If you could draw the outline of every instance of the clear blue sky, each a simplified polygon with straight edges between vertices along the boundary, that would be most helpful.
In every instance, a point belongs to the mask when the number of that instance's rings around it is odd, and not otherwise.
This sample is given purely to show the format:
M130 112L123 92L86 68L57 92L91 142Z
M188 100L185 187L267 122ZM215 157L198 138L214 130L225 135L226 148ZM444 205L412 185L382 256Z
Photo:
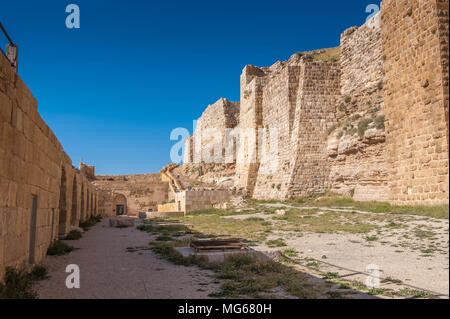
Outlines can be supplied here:
M192 121L198 118L206 107L222 97L239 101L239 77L245 65L269 66L278 60L286 60L295 52L335 46L339 45L340 35L346 28L363 24L368 15L365 11L367 4L379 4L378 0L360 1L287 1L283 0L171 1L132 0L125 1L77 0L2 1L0 7L0 19L19 48L19 73L39 101L39 113L55 133L76 167L81 157L89 164L95 165L97 174L127 174L156 172L171 160L169 152L175 142L169 140L170 132L177 127L184 127L192 131ZM71 3L79 5L81 12L81 29L66 29L66 6ZM0 44L3 50L7 41L0 34Z

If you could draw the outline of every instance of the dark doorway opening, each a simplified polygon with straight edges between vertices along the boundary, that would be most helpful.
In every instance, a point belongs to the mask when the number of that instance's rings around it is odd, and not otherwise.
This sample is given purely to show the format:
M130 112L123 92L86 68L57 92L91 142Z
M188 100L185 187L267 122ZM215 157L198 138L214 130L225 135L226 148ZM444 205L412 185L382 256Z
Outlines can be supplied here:
M116 214L117 216L122 215L126 214L125 213L125 209L124 205L116 205Z

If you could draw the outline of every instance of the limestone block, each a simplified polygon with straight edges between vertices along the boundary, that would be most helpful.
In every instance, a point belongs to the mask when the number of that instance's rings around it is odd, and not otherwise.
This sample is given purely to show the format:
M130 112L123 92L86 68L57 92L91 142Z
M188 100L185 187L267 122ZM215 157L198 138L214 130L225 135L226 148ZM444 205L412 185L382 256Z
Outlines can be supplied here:
M133 218L120 217L116 218L112 218L109 220L110 226L111 227L125 226L132 227L135 225L135 219Z

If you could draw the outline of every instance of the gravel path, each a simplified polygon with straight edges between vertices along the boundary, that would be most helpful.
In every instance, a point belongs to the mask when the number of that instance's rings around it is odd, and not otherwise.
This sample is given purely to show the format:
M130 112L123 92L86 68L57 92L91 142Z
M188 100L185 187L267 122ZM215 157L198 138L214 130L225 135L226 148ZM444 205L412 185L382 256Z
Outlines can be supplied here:
M147 233L139 231L134 227L120 229L109 227L109 221L105 219L84 234L80 240L74 241L67 241L67 243L79 249L65 256L48 256L43 264L48 267L50 278L40 282L35 287L41 299L90 298L119 298L123 299L130 298L147 299L160 298L164 299L173 298L187 299L200 298L208 298L208 294L218 290L217 284L212 283L211 273L192 267L177 266L159 258L150 250L139 250L135 252L127 252L127 247L137 247L148 246L150 239ZM68 289L65 284L66 279L69 274L65 272L66 266L70 264L77 264L80 269L80 289Z

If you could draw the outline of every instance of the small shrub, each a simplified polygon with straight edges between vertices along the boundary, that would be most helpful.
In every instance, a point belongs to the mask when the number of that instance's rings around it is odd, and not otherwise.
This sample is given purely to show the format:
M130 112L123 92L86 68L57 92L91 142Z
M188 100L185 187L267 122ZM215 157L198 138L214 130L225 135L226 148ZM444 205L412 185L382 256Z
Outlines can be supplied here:
M66 238L63 239L67 240L78 240L82 237L82 233L81 232L76 230L72 230L66 237Z
M382 107L379 106L372 108L367 111L368 114L373 114L378 112L381 108Z
M354 187L353 189L350 190L349 193L352 198L353 198L355 191Z
M34 281L38 281L43 280L49 278L47 269L45 266L37 265L33 267L33 268L29 275L30 275L30 279Z
M341 130L337 135L337 139L341 139L344 134L343 130L342 132Z
M379 115L381 116L376 117L374 121L375 125L376 128L379 129L384 129L385 127L385 116L383 115Z
M325 279L331 279L338 278L339 276L339 274L337 273L333 273L329 272L327 273L322 277Z
M278 184L277 186L277 190L280 190L281 188L281 184Z
M344 99L345 104L346 103L350 103L351 101L351 97L350 96L346 96Z
M74 250L74 247L68 245L63 242L56 240L47 250L47 255L54 255L58 256L65 255L69 253Z
M335 125L331 126L327 131L328 135L330 135L337 127L336 123Z
M267 241L267 243L266 241L267 246L274 248L272 247L284 247L288 245L284 242L284 240L280 238L279 239Z
M24 272L25 271L18 270L14 268L8 267L5 274L4 283L0 283L0 299L37 299L37 293L32 289L33 281L31 275Z
M365 132L368 128L372 121L371 119L364 119L360 121L358 125L358 133L360 137L363 137Z
M355 115L351 116L349 120L351 121L349 122L354 122L361 118L361 115L357 114L353 114Z
M84 230L86 231L90 229L90 227L91 227L98 223L102 220L102 217L100 216L91 216L89 219L83 222L80 222L80 227Z
M378 240L377 236L367 236L366 239L366 241L377 241Z
M339 111L341 112L345 112L346 110L346 106L342 103L341 103L338 108Z
M377 85L377 88L380 90L384 89L383 88L383 81L379 81Z

